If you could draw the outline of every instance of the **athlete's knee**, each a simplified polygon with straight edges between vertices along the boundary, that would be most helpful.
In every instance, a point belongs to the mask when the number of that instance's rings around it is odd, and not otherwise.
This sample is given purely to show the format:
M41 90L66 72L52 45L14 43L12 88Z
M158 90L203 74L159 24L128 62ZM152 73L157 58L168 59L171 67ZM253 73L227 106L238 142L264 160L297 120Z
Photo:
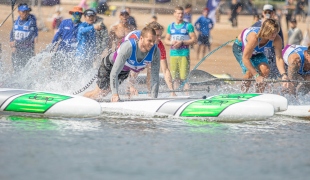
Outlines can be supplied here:
M265 64L267 63L262 63L260 64L259 64L258 68L261 73L262 76L267 77L269 75L270 71L269 65Z

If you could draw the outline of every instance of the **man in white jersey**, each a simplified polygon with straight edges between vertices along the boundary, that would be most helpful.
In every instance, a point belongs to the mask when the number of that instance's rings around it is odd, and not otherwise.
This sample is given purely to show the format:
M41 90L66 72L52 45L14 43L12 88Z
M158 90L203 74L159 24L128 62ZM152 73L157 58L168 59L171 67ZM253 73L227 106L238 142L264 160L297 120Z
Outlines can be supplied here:
M93 90L84 94L84 96L95 99L105 96L112 91L111 101L116 102L120 100L119 96L118 89L119 84L127 78L131 70L137 72L141 71L149 64L151 64L151 95L154 99L158 96L159 80L160 58L160 51L155 43L156 39L156 33L154 29L148 27L144 27L142 31L139 40L131 39L122 43L116 52L110 54L103 59L98 71L98 79L96 88Z
M288 66L288 78L291 80L301 80L310 81L310 46L291 45L287 45L282 51L284 61ZM310 90L310 83L305 83L291 82L293 83L289 83L289 87L288 90L290 94L295 94L293 95L299 94L303 95L307 94Z

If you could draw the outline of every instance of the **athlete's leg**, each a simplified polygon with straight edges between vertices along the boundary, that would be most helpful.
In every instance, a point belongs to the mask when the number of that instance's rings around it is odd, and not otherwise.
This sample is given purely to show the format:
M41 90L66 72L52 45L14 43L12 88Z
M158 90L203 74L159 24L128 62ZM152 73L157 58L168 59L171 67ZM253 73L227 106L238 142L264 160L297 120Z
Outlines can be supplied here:
M179 80L179 56L171 56L170 59L170 69L171 75L174 85L174 89L178 89L179 87L179 83L180 85Z
M188 76L190 67L190 63L189 56L182 56L182 58L180 60L180 79L182 82L183 83L184 83ZM188 83L186 83L185 82L184 87L183 89L185 90L189 90L190 87Z
M172 82L172 79L170 71L168 67L167 61L165 60L161 60L160 62L160 66L162 71L164 75L165 81L169 89L169 90L173 91L174 90ZM175 92L171 92L170 96L171 95L172 96L176 96Z
M254 55L251 59L251 62L254 68L259 72L260 76L263 76L264 78L268 78L270 71L269 64L267 59L265 55L264 54L260 54L255 56ZM267 83L259 83L261 84L256 84L256 92L261 93L265 90L266 84Z

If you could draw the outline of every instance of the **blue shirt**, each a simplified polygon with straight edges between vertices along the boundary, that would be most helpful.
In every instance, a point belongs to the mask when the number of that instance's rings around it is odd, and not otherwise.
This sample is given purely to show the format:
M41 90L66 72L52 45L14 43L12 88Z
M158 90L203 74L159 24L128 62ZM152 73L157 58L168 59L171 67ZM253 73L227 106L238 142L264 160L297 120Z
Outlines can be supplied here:
M194 25L197 31L201 32L201 34L205 36L209 36L210 32L210 31L213 27L214 26L213 22L210 18L206 17L203 16L203 15L198 18L198 19L195 23L195 25Z
M12 31L11 29L10 38L10 42L15 41L15 44L16 48L25 48L34 47L34 40L36 36L37 38L38 32L36 21L36 18L32 15L29 15L26 20L21 20L19 16L15 22L14 20L14 25Z
M77 47L76 56L77 57L80 59L93 59L93 57L97 54L96 41L96 35L94 27L92 24L89 24L85 22L84 22L80 24L78 31L77 40L78 38L78 43Z
M62 50L60 51L70 52L74 51L76 49L77 45L77 38L78 28L80 24L74 24L72 20L70 19L66 19L61 22L61 23L56 34L55 35L52 41L52 43L54 43L60 40L61 40L58 46L58 47L57 51Z

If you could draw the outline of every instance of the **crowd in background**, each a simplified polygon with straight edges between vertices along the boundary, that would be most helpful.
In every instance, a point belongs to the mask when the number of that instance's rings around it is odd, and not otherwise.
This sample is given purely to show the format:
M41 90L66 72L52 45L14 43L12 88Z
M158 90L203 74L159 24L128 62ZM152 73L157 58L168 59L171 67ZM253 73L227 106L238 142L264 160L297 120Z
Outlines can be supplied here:
M57 9L53 19L52 26L55 31L55 35L52 41L53 45L52 49L55 53L51 59L51 66L54 71L64 71L68 67L75 66L82 71L87 71L94 67L94 61L101 57L102 52L106 50L110 53L116 51L120 45L121 40L128 34L137 29L137 23L135 19L131 14L131 9L128 7L119 11L119 22L109 29L104 25L103 20L98 14L110 13L114 16L116 12L115 8L109 8L108 4L106 0L92 1L89 6L86 0L82 0L79 6L73 7L69 13L72 17L68 19L64 19L61 15L61 10ZM197 54L198 58L211 51L211 31L215 23L221 19L217 16L216 20L209 16L210 10L208 7L202 9L200 17L194 21L192 19L192 12L193 8L191 4L186 4L182 10L182 21L178 22L183 25L179 26L172 23L166 30L168 36L173 32L177 32L181 35L174 35L165 40L166 45L171 46L170 55L170 64L177 64L178 67L172 66L173 70L171 72L173 82L177 77L178 79L184 70L185 74L180 81L186 80L189 70L190 53L183 51L185 60L173 60L174 46L168 43L175 37L186 38L182 40L178 39L182 44L177 46L185 49L192 48L194 44L198 43ZM307 4L306 0L288 0L283 9L277 9L271 5L265 5L259 14L260 11L256 8L251 0L244 1L232 0L229 5L230 9L230 15L229 20L233 28L238 26L238 15L243 11L247 11L253 15L253 27L260 27L265 20L270 19L276 20L280 25L279 34L282 40L282 48L284 48L284 36L281 29L281 19L284 14L286 21L286 27L288 30L287 38L288 36L287 44L302 45L308 46L310 42L309 37L304 35L301 29L298 28L297 22L305 21ZM10 44L12 51L12 62L14 71L17 72L24 67L30 58L34 56L34 47L38 32L36 21L36 17L30 13L31 9L28 5L23 3L18 5L18 11L19 15L17 19L14 23L10 38ZM266 54L269 63L275 62L273 49L271 47ZM171 61L184 61L186 65L179 64ZM190 36L187 34L194 34L195 36L190 42ZM152 15L152 21L157 21L157 17ZM184 28L184 32L178 32L178 28ZM81 22L81 16L84 16L85 22ZM220 5L216 8L220 9ZM196 41L196 33L198 37ZM176 71L179 75L175 75Z

